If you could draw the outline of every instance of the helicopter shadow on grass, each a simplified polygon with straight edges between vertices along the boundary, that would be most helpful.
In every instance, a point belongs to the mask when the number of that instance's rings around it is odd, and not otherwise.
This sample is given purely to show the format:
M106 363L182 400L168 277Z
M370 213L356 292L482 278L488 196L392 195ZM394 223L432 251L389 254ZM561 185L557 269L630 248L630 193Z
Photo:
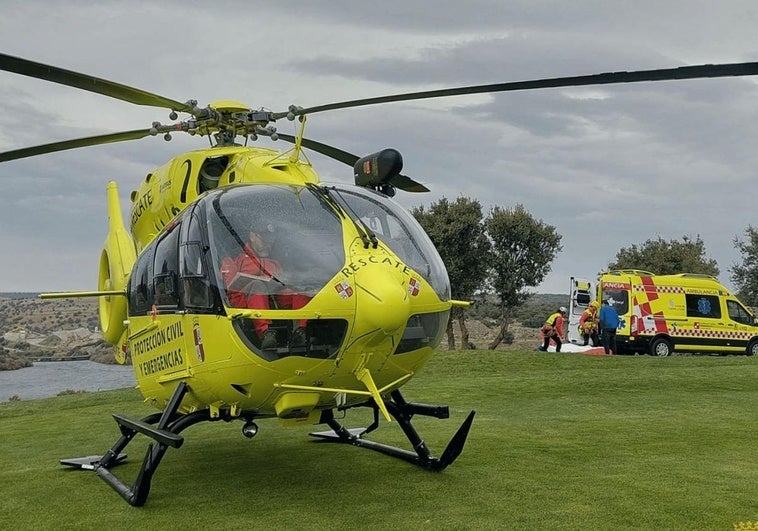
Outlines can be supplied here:
M419 475L416 467L402 461L352 446L307 438L311 427L296 428L264 427L256 440L245 440L232 424L228 429L217 430L212 427L204 433L198 433L179 450L170 454L171 467L167 465L155 482L152 489L156 496L151 499L150 505L164 504L173 507L177 499L196 501L208 490L232 504L239 503L251 504L251 493L266 493L255 502L265 506L275 500L290 499L311 500L315 503L334 503L334 491L349 493L368 488L390 489L405 477L417 483L437 482L433 478L442 476L432 473ZM125 478L133 478L138 470L140 455L135 453L135 459L128 459L130 464L118 467L117 473ZM205 488L198 490L198 478ZM399 441L402 436L397 429Z

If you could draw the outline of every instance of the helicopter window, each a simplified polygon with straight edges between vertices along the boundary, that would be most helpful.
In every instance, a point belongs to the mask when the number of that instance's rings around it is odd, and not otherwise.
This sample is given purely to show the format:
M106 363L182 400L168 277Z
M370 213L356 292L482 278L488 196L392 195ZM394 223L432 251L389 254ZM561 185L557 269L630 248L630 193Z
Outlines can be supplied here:
M382 194L358 187L346 188L337 185L335 188L349 207L377 236L385 244L406 264L427 280L441 299L447 301L450 297L450 286L445 266L431 241L416 220L399 205Z
M207 309L213 306L210 283L203 264L203 247L201 243L197 242L190 242L182 245L181 251L182 259L182 265L181 276L183 287L183 298L185 307Z
M446 327L449 315L449 311L424 314L417 314L410 317L407 324L400 342L394 354L400 354L416 350L425 347L438 344Z
M151 310L152 304L151 268L153 260L153 247L149 246L136 261L133 271L130 277L128 289L129 295L129 315L134 316L145 315Z
M344 340L349 325L345 319L320 319L308 321L303 337L304 341L297 344L293 343L292 331L298 326L297 320L272 320L271 329L276 333L276 342L266 348L262 348L261 340L256 333L251 320L238 319L232 322L234 327L239 336L249 349L260 357L268 361L274 361L285 357L296 356L320 359L327 359L335 357Z
M226 287L227 283L221 271L225 259L235 261L246 254L246 246L250 249L252 232L263 241L265 254L259 257L272 266L273 275L265 275L274 281L266 281L268 293L286 291L313 297L344 265L345 255L341 223L334 211L326 206L305 187L255 184L218 189L206 198L209 240L217 285ZM236 297L231 301L227 292L227 305L232 306L244 306L249 297Z
M203 243L202 233L203 231L201 222L198 217L196 210L193 208L192 212L188 216L188 220L185 224L186 228L186 234L181 241L187 242L198 243Z
M180 271L182 290L182 300L185 308L189 308L195 311L213 309L215 305L212 287L205 259L208 247L203 243L202 232L202 225L197 212L194 208L191 213L187 215L187 221L183 222L186 233L181 236L180 259L181 267Z
M335 210L306 187L264 184L248 184L232 187L225 187L209 192L197 205L205 213L210 257L208 274L218 287L227 306L277 311L275 319L264 315L259 319L239 319L233 323L237 332L253 353L269 361L292 355L306 357L327 358L335 355L346 336L347 322L342 319L305 319L302 314L282 319L282 310L295 312L307 306L312 298L345 266L345 251L341 221Z
M178 242L179 232L178 227L174 227L157 243L153 270L154 272L154 285L155 303L158 308L175 308L178 304Z

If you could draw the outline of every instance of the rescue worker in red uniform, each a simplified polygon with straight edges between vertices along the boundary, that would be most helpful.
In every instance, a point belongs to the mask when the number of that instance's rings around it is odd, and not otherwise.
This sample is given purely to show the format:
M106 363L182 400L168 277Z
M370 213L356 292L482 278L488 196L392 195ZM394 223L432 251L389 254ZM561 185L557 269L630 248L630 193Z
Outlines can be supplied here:
M272 238L265 238L255 232L249 232L249 242L244 245L243 251L235 258L227 257L222 260L221 273L227 288L228 299L233 307L255 309L270 309L272 298L277 308L298 309L306 305L311 300L309 296L296 293L287 288L282 289L270 296L268 292L255 291L256 287L260 287L269 283L280 283L276 276L283 271L278 261L269 257ZM265 319L253 319L254 330L261 341L261 349L272 349L278 346L276 332L269 329L272 321ZM298 328L293 331L290 341L290 347L299 347L305 345L306 340L305 329L308 320L302 318L298 323ZM229 287L237 277L238 273L253 275L262 279L250 283L249 291ZM273 233L273 227L269 224L266 231Z
M550 315L541 329L543 340L543 345L537 348L541 351L547 351L551 339L556 343L556 352L560 352L564 335L563 329L564 321L567 315L567 309L564 307L560 307L557 311Z
M592 346L599 346L598 329L598 311L599 305L597 301L592 301L587 309L581 314L579 322L579 331L583 338L583 345L587 346L590 339L592 340Z

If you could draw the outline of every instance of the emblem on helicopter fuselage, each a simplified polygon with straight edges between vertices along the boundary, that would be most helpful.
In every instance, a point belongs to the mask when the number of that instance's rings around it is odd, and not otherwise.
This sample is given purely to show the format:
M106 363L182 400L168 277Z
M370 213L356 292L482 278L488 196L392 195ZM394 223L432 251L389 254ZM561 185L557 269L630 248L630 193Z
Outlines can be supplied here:
M353 288L348 282L343 280L334 286L340 297L346 300L352 296L353 292Z
M416 297L419 293L421 288L421 283L417 278L411 277L408 284L408 293L412 296Z

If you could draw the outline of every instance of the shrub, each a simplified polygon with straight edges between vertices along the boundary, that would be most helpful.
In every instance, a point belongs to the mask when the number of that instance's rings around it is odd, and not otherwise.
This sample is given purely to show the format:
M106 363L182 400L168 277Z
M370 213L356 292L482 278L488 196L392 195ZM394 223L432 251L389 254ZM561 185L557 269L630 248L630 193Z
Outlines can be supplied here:
M502 343L509 344L513 344L515 338L514 334L510 331L507 331L504 335L503 340L502 338Z
M62 396L76 394L81 394L86 392L83 390L77 390L67 389L63 391L62 391L57 394L57 396Z

